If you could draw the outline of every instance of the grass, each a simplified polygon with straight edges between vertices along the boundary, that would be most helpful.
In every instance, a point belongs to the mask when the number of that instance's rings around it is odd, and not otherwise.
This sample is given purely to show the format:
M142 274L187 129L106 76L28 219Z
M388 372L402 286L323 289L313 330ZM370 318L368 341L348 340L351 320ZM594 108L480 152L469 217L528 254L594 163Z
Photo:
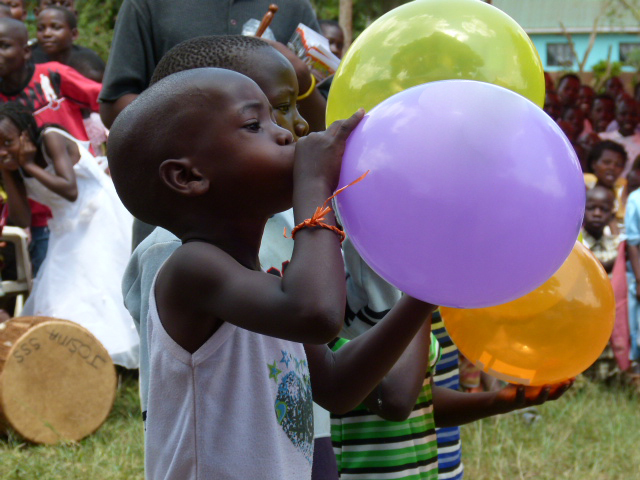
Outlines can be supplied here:
M5 439L0 439L0 478L15 480L85 480L89 479L102 480L135 480L144 478L144 463L143 430L139 407L138 381L130 375L125 375L122 380L113 409L104 425L94 434L79 442L52 446L40 446L26 443L14 434Z
M620 387L610 387L583 383L580 387L572 389L561 400L539 407L541 418L533 424L528 424L520 413L493 418L462 427L464 459L467 480L560 480L628 480L640 477L640 416L638 412L640 397L630 390ZM138 403L138 384L135 378L125 376L119 390L114 408L105 424L93 435L77 443L54 446L39 446L26 443L14 435L0 441L0 478L15 480L45 479L50 480L130 480L143 479L143 435Z
M488 419L463 427L463 461L465 465L465 478L476 480L526 479L547 480L569 479L592 480L628 480L640 478L640 416L637 411L640 399L636 393L625 387L609 387L592 384L585 381L556 402L550 402L538 408L542 418L529 425L520 414Z

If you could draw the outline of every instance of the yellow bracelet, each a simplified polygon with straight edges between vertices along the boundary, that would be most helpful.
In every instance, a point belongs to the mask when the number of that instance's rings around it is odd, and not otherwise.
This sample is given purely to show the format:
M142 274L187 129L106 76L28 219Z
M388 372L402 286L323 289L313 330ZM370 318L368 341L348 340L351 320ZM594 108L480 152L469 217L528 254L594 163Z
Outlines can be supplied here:
M297 96L297 101L300 101L305 99L311 95L315 89L317 81L316 80L315 76L312 74L310 74L311 80L311 85L308 90L308 91L301 95Z

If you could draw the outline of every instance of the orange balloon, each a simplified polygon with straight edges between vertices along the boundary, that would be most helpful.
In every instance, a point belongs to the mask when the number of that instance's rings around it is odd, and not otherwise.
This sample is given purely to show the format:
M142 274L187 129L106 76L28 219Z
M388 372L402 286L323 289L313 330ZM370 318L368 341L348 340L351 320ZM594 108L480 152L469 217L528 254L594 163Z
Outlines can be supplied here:
M536 386L564 381L586 370L601 354L610 338L615 320L615 301L610 280L598 260L581 243L576 243L570 255L560 269L543 285L527 295L509 303L488 308L476 309L441 308L442 316L449 334L461 353L479 368L493 376L512 383Z

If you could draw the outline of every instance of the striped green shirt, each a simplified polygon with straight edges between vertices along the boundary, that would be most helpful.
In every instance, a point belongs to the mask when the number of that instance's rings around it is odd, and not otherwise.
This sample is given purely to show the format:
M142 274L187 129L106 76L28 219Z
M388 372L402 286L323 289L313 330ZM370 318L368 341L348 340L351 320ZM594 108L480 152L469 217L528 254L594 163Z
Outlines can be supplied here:
M341 480L385 480L392 479L415 480L438 480L438 458L430 378L428 374L413 411L407 420L399 422L388 421L372 413L363 405L344 415L331 415L332 440ZM432 369L440 355L439 342L431 334L430 365ZM332 348L336 350L346 343L347 339L339 339Z

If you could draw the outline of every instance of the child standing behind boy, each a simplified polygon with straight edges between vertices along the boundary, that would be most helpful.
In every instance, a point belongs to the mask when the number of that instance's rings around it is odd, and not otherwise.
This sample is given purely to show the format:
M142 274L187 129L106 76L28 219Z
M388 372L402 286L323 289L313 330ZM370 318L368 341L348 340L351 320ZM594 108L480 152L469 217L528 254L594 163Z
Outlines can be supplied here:
M633 160L640 154L640 132L636 131L638 121L637 102L631 97L625 95L620 97L616 104L616 121L618 125L618 130L611 132L601 132L599 135L601 139L613 141L622 144L627 153L627 162L621 176L625 177L631 169Z
M618 254L618 247L620 243L620 239L618 235L613 235L605 230L614 216L614 205L615 199L613 191L603 186L598 185L587 191L586 196L586 203L583 227L582 232L582 243L588 248L601 263L607 273L611 274L612 269Z
M32 57L35 64L55 61L65 65L69 65L74 55L83 52L91 52L95 54L91 49L81 46L75 44L79 34L78 32L76 15L69 9L54 5L42 8L37 15L36 20L36 34L38 42L33 48L32 53Z

